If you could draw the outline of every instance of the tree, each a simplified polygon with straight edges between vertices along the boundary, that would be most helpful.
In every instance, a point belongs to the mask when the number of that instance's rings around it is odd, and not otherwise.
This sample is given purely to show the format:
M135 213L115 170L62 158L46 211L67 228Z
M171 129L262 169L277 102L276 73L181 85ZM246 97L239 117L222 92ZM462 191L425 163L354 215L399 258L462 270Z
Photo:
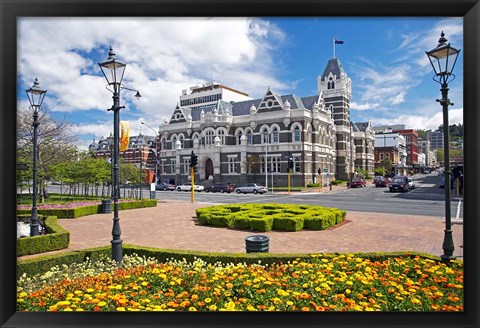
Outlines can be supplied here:
M57 120L53 119L48 113L48 107L43 107L39 114L38 122L40 123L37 129L38 134L37 139L37 178L39 186L38 190L41 196L40 201L43 202L46 195L46 181L50 179L49 172L49 167L57 163L70 159L74 159L78 154L77 148L74 144L76 139L72 131L71 125L65 121ZM32 111L26 110L20 110L17 114L17 161L33 161L33 116Z

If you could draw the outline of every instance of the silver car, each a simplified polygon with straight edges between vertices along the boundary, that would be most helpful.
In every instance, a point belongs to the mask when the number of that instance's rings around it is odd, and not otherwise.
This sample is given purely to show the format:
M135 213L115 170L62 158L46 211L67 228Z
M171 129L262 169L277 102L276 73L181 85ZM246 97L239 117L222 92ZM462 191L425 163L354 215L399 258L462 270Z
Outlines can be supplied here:
M185 184L178 185L176 188L177 191L191 191L191 183L183 183ZM204 191L204 186L202 185L194 185L194 191L195 191L199 192Z
M244 193L244 194L249 193L257 194L258 193L262 194L268 192L268 189L265 187L261 185L254 183L248 183L243 186L239 187L236 188L235 191L237 194Z

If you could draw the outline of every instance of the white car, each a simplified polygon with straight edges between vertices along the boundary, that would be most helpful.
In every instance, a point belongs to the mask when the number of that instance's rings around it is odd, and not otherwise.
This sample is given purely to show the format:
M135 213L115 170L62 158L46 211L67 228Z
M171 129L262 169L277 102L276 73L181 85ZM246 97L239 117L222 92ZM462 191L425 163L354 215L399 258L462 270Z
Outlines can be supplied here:
M191 183L183 183L185 184L178 185L176 188L177 191L191 191ZM204 186L202 185L194 185L194 191L195 191L199 192L204 191Z
M236 188L235 191L237 194L244 193L251 193L255 194L259 193L261 194L269 192L267 191L269 190L265 187L261 185L254 183L248 183L243 186L239 187Z
M416 188L415 181L413 178L408 178L408 188L410 189L414 189Z

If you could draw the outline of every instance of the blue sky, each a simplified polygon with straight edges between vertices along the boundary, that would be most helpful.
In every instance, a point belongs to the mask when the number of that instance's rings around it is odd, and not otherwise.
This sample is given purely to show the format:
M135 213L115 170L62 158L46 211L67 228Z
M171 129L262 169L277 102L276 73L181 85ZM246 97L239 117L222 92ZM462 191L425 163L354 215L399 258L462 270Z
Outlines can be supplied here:
M112 105L111 94L105 88L106 83L97 63L106 59L110 44L119 59L127 63L124 80L125 86L141 91L143 98L136 100L133 92L123 91L121 120L130 121L131 134L154 134L150 129L140 124L142 120L155 129L171 116L183 90L212 80L247 93L254 98L263 98L269 86L278 95L294 94L302 97L317 94L317 77L322 74L327 63L333 56L333 37L345 42L336 46L336 56L341 62L352 81L351 120L355 122L371 121L373 125L402 124L411 129L436 129L442 122L441 106L435 100L440 97L440 86L432 80L433 71L424 52L436 47L442 30L450 43L458 49L463 49L463 19L446 17L412 18L343 18L339 17L279 18L266 17L256 18L42 18L19 18L18 26L18 110L27 110L28 102L25 92L37 76L42 87L48 90L43 106L52 116L70 122L78 138L77 145L85 149L91 141L110 134L113 130L113 113L106 110ZM449 111L450 124L463 123L463 57L461 52L454 71L456 78L450 85L449 97L454 104Z

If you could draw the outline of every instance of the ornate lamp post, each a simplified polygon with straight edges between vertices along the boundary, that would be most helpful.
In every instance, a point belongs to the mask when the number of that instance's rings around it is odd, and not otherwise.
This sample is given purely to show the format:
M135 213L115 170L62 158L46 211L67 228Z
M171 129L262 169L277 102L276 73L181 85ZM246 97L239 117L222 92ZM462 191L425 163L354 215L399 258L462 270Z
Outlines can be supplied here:
M119 124L120 120L119 115L119 110L125 107L120 105L120 91L123 89L132 90L122 86L122 82L126 65L126 64L118 60L111 47L106 61L98 63L107 82L107 89L113 93L113 106L108 111L113 111L114 115L114 120L113 171L113 195L114 213L111 245L112 243L112 257L119 266L123 258L122 247L121 232L118 213L119 187ZM142 97L137 90L136 98Z
M32 214L30 228L30 236L35 236L39 235L39 228L37 206L36 200L37 198L37 129L39 124L38 119L38 113L41 109L42 104L45 96L48 90L41 89L37 78L36 77L33 86L26 91L31 107L33 111L33 126L34 130L33 139L33 191L32 210Z
M444 151L444 165L445 187L445 214L446 218L445 223L446 224L443 245L444 254L441 255L442 260L448 260L456 258L453 254L454 250L454 245L452 236L451 221L451 189L449 154L449 135L448 106L453 105L448 98L448 82L454 80L456 76L452 73L460 51L450 46L442 30L438 46L431 50L426 52L435 73L433 80L441 85L441 90L442 98L435 100L442 105L443 113Z

